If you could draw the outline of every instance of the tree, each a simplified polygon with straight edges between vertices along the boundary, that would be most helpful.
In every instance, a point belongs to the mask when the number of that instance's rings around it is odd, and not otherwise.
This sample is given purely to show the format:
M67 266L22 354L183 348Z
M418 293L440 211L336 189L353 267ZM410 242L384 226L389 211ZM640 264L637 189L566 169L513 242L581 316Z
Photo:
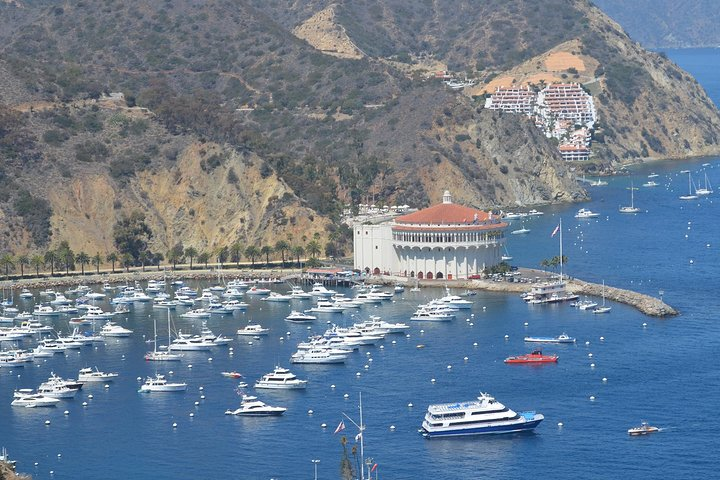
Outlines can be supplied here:
M57 257L62 261L66 271L67 276L71 267L74 268L75 256L74 252L70 249L68 241L62 241L58 247L56 251Z
M113 227L113 235L114 243L118 251L121 255L127 253L131 255L134 260L138 260L141 252L147 250L147 242L153 235L151 230L145 222L145 215L139 211L134 211L128 216L123 216L117 221Z
M27 254L22 254L17 257L17 263L20 267L21 277L24 277L24 267L30 265L30 260Z
M5 276L9 278L9 272L10 268L14 267L14 258L10 253L6 253L1 256L0 257L0 266L2 266L5 270Z
M280 252L282 261L282 266L284 269L285 265L285 255L288 250L290 249L289 243L283 240L280 240L276 242L275 247L275 251L276 251Z
M158 253L153 254L153 258L152 259L154 264L157 266L157 270L160 271L160 267L161 263L164 259L164 258L163 254L158 252Z
M245 252L245 256L250 259L252 264L252 268L256 267L255 266L255 260L258 255L259 255L259 251L257 247L251 245L246 248Z
M223 268L223 264L227 261L229 254L229 248L226 246L221 246L223 247L219 247L216 251L218 262L220 265L221 270Z
M134 264L134 260L133 256L129 253L123 253L121 257L121 265L126 268L126 272L129 272L129 268Z
M80 252L79 252L76 258L77 262L81 265L81 274L84 275L85 273L84 269L85 265L89 264L91 259L90 259L89 255L82 251Z
M145 264L149 262L153 255L150 251L145 250L141 252L140 253L138 259L139 260L141 264L142 272L145 272Z
M204 263L206 269L208 269L208 263L211 256L208 252L201 252L200 254L199 252L197 259L199 263Z
M43 256L38 254L34 254L30 260L31 264L35 267L36 272L36 276L39 277L39 270L41 266L44 266L45 262L45 260Z
M51 276L55 275L54 274L54 268L55 264L56 256L55 252L53 250L49 250L44 254L44 258L45 264L49 264L49 265L51 269Z
M96 267L96 273L99 274L100 267L102 262L102 257L99 252L94 256L93 256L91 260L93 265Z
M313 235L313 239L318 243L321 237L321 236L319 232L315 232Z
M184 254L188 259L189 257L190 270L192 270L193 266L193 260L198 254L198 250L193 247L187 247L184 252Z
M321 252L322 251L320 245L317 240L311 240L307 245L307 251L311 258L317 258L317 257Z
M239 268L239 264L242 254L242 247L240 243L239 242L235 242L230 246L230 250L231 260L232 261L236 262L236 267Z
M304 255L304 248L299 245L292 248L292 253L297 259L298 268L299 267L301 267L300 258L300 257Z
M184 253L184 249L182 243L178 243L168 252L167 259L168 262L172 263L173 267L175 271L177 263L181 261Z
M273 248L271 246L265 245L261 247L260 252L261 255L265 255L266 259L266 267L269 267L269 257L272 252L273 252Z
M106 256L106 261L111 262L112 268L112 273L115 273L115 265L119 258L118 257L117 253L113 252Z

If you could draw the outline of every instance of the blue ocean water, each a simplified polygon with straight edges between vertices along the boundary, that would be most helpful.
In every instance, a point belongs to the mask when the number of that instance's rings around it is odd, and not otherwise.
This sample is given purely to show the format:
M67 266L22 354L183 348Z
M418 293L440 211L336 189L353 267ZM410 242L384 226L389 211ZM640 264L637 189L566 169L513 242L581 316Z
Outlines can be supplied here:
M509 251L518 265L538 266L541 260L557 254L558 242L550 234L562 216L567 274L663 297L682 314L665 320L647 317L627 306L613 303L610 315L594 315L565 306L527 306L518 296L478 292L473 309L449 324L413 324L408 338L398 335L352 355L345 366L290 366L289 359L298 341L310 334L305 325L289 325L283 320L292 306L250 300L248 312L209 320L210 329L238 339L229 347L219 347L210 353L187 353L183 362L172 364L149 363L142 360L153 331L152 316L157 315L161 339L166 331L164 313L139 303L119 322L135 330L134 335L14 370L0 369L0 441L18 461L20 470L38 479L104 478L109 479L141 478L276 479L313 478L313 459L319 459L318 479L339 479L342 445L333 431L345 412L357 420L358 392L363 394L366 454L377 464L378 478L498 479L527 477L572 478L656 477L659 471L666 478L711 478L716 471L709 449L720 426L713 407L720 383L713 359L720 333L713 299L720 286L720 228L718 195L687 203L676 198L687 190L687 168L699 182L706 171L713 186L720 187L720 158L706 158L683 162L662 162L635 168L633 176L608 179L609 185L591 190L592 200L583 206L602 213L599 219L580 221L572 217L578 206L546 208L544 216L526 222L530 235L510 238ZM484 390L515 410L535 409L547 418L534 433L494 437L426 440L416 433L428 404L471 399ZM305 392L257 392L262 401L289 408L281 418L235 418L222 414L240 403L235 391L237 381L220 376L221 371L238 370L250 384L280 363L311 382ZM97 365L102 370L119 372L121 377L109 385L85 386L78 397L54 409L23 409L9 406L14 388L35 388L53 372L73 377L81 367ZM546 346L545 353L559 353L559 364L536 367L504 365L503 358L530 350L522 340L525 335L554 335L564 332L579 338L576 345ZM718 102L718 50L667 52L671 58L695 75ZM406 321L417 304L442 293L439 289L400 294L391 302L354 312L358 318L375 313L390 321ZM173 371L172 378L188 382L188 392L178 394L137 394L138 378ZM233 333L250 319L272 329L266 339L240 338ZM625 431L644 419L663 428L661 434L631 439ZM630 182L636 185L635 204L646 211L636 215L619 215L618 206L628 204ZM174 318L174 323L185 331L198 330L199 322ZM657 174L658 188L641 187L651 172ZM354 320L348 313L328 318L342 324ZM356 430L345 420L350 449ZM325 319L310 326L313 332L322 332ZM67 331L66 319L53 322Z

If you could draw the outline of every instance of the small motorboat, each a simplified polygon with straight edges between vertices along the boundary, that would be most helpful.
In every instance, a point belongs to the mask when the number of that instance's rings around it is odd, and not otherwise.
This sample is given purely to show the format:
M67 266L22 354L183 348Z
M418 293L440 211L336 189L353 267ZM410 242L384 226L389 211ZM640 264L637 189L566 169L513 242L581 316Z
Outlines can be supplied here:
M296 311L292 311L285 319L286 321L293 322L311 322L317 320L316 316L311 315Z
M590 211L592 210L582 208L575 214L575 218L581 219L596 218L600 216L600 214L595 212Z
M186 391L187 387L187 384L183 382L169 383L166 379L164 375L156 374L155 377L148 377L143 385L139 388L138 392L142 393L155 392L169 392Z
M221 372L221 375L225 377L236 379L238 378L242 378L242 374L239 374L241 373L234 371L230 371L232 372Z
M658 432L659 428L654 426L650 426L647 421L642 421L640 426L631 428L628 430L628 434L632 436L636 436L645 435L652 433Z
M246 336L267 335L270 329L265 328L258 324L248 324L247 326L237 331L237 335Z
M544 355L541 350L537 349L528 354L516 356L512 356L505 359L503 363L514 364L530 364L553 363L557 363L558 357L556 354Z
M575 343L576 339L574 337L570 337L564 333L556 337L525 337L524 340L525 342L546 343Z
M78 381L83 383L102 382L108 382L112 381L120 375L117 373L103 372L98 370L96 366L95 370L89 367L84 368L80 369L78 376Z
M283 407L270 406L259 400L255 396L243 395L241 404L239 409L233 410L228 410L224 413L227 415L252 416L278 416L284 414L287 409Z

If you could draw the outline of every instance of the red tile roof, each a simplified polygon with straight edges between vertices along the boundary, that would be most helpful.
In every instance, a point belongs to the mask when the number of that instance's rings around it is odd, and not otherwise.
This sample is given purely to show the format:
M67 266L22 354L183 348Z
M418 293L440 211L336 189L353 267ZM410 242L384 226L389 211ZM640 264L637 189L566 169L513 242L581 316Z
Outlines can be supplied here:
M401 224L424 224L447 225L467 225L479 222L481 223L489 220L489 214L483 211L451 203L443 203L396 218L395 222Z

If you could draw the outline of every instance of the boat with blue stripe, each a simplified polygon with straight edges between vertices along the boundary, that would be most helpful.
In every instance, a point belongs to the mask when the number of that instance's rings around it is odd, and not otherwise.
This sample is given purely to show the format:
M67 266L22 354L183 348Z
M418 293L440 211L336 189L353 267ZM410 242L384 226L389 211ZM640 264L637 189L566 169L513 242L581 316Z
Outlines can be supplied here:
M424 419L420 433L426 438L491 434L501 434L534 430L545 417L533 411L528 411L517 413L496 400L490 395L486 393L481 393L477 400L430 405Z

